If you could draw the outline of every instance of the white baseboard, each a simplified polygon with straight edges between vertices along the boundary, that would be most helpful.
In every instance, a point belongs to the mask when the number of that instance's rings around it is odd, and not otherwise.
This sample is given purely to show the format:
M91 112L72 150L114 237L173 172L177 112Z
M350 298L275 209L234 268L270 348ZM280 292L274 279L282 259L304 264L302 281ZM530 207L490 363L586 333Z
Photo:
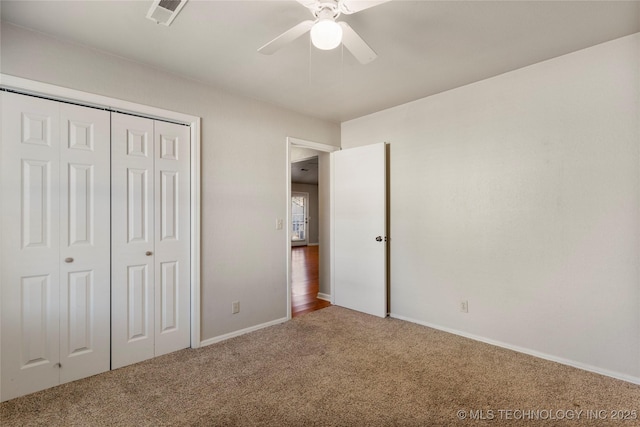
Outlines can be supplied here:
M319 246L319 243L308 243L308 246Z
M320 293L317 294L317 298L323 300L327 301L332 302L331 296L330 294L326 294L318 292Z
M285 317L279 319L246 328L236 331L221 335L201 341L200 346L202 347L217 343L231 338L239 336L271 326L286 322L288 319Z
M587 371L640 385L640 377L637 377L621 373L600 368L579 362L551 355L526 348L509 344L473 334L441 326L391 313L390 317L397 319L406 321L474 340L503 348L530 355L536 357L576 368Z

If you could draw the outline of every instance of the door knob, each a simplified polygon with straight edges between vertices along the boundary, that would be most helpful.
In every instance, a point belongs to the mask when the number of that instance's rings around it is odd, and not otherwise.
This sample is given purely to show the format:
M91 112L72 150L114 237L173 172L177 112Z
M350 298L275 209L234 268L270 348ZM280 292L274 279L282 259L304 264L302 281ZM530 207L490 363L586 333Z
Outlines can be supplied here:
M154 254L152 253L154 252L148 251L144 254L147 256L150 256Z
M64 259L65 263L71 263L75 260L71 257L68 257Z
M374 239L378 242L382 242L383 239L382 236L378 236Z

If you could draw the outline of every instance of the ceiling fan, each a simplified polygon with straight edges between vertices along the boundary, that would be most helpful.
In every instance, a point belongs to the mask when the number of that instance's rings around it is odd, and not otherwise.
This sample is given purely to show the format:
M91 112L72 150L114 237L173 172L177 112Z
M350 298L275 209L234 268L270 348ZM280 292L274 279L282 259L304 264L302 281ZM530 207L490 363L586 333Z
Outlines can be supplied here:
M312 44L319 49L326 50L334 49L342 43L362 64L366 64L374 60L378 56L353 29L348 23L341 21L336 21L341 14L352 14L392 0L295 0L309 9L316 19L303 21L274 39L260 48L258 52L269 55L274 53L289 43L310 31Z

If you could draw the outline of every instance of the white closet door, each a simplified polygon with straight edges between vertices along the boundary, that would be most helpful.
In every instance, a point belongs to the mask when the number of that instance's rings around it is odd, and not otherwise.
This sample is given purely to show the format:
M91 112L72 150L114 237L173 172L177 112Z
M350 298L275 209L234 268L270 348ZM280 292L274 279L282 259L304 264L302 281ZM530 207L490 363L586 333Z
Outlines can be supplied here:
M109 116L108 112L20 95L3 93L2 98L2 276L2 382L1 399L5 400L108 370L110 341L109 292L110 241L108 228L110 196L109 183Z
M2 292L1 399L5 400L56 385L59 381L59 272L60 268L59 231L59 189L58 185L59 161L59 103L8 93L2 93L2 205L2 271L1 276Z
M112 369L188 347L190 341L190 129L185 126L114 113L112 117Z
M112 220L112 369L141 361L154 356L154 235L154 153L153 120L116 113L112 113Z
M62 219L60 226L61 258L60 321L60 356L61 362L60 383L67 382L109 370L110 364L110 181L110 114L106 111L66 104L60 104L61 127L60 176L61 203L60 208Z
M190 128L186 126L155 121L155 151L156 155L155 168L155 306L155 356L171 352L188 347L190 343L190 175L189 165Z

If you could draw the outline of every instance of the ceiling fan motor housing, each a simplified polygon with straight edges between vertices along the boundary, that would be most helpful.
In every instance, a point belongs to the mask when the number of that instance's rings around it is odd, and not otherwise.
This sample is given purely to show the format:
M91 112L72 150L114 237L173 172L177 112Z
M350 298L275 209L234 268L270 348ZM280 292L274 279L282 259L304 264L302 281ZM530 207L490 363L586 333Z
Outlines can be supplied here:
M316 19L301 22L258 49L260 53L269 55L274 53L282 47L310 31L312 45L321 50L332 50L341 44L362 64L367 64L375 59L377 55L355 31L348 23L343 21L337 22L337 18L342 14L349 15L392 0L372 0L366 1L352 0L295 0L308 9Z
M331 19L335 20L340 16L341 12L338 1L319 1L316 8L312 12L314 16L318 19Z

